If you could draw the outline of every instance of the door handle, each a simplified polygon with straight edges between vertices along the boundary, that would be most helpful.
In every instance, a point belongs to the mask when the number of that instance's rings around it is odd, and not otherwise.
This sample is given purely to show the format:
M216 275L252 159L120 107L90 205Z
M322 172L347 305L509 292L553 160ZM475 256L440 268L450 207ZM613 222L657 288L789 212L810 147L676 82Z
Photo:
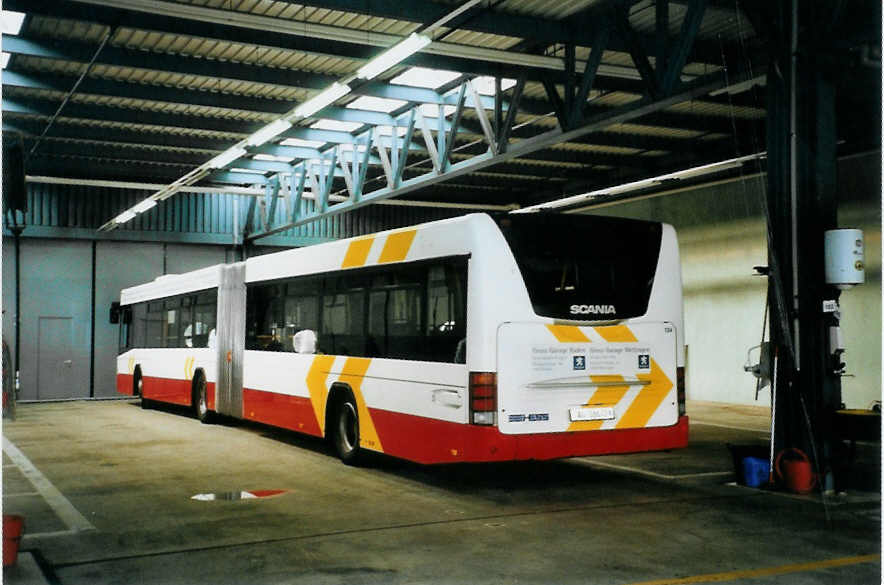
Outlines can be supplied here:
M433 401L443 405L455 408L460 408L463 406L462 397L460 391L456 389L435 389L432 391Z
M72 360L65 360L63 363L65 366L70 367L72 366Z

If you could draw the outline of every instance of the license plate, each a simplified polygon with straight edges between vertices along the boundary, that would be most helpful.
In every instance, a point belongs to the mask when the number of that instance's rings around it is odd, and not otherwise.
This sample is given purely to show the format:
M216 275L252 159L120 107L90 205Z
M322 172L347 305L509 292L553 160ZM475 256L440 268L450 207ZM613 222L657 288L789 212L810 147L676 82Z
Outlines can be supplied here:
M570 421L576 421L610 420L615 418L614 407L575 407L570 409Z

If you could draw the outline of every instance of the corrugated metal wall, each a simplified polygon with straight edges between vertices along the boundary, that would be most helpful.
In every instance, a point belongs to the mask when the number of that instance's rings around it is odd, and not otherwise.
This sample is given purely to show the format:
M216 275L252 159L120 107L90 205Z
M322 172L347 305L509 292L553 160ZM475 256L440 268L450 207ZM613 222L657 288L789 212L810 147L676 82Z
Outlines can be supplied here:
M119 289L151 280L162 274L183 272L236 259L232 246L236 211L241 231L248 210L249 196L223 194L179 194L113 232L96 232L97 228L112 217L150 195L150 191L34 183L28 183L28 212L23 216L25 227L21 244L21 335L20 358L21 383L20 400L116 397L114 373L118 326L108 323L108 309L112 300L119 300ZM278 246L301 246L459 215L457 209L433 209L385 205L370 207L296 228L286 233L257 241L248 253L252 255L278 250ZM6 229L2 252L3 278L3 336L14 352L15 333L15 246Z
M24 218L25 225L36 229L25 230L24 237L74 237L78 239L124 239L137 240L145 236L152 241L188 241L198 243L232 244L235 224L241 231L245 223L251 196L208 193L179 193L119 228L110 235L87 232L97 228L111 218L150 195L152 191L75 185L64 185L28 182L28 211ZM389 205L376 205L297 227L258 243L288 246L302 246L330 239L344 238L463 214L461 210ZM287 211L283 203L276 208L276 216L280 220ZM239 218L234 221L235 211Z

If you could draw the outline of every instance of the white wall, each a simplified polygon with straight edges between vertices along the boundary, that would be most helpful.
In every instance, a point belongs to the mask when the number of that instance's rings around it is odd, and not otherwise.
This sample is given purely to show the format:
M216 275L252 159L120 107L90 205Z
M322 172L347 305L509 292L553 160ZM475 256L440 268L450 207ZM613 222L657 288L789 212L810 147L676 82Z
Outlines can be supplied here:
M593 210L595 214L648 219L672 223L678 231L683 270L686 340L688 347L687 395L690 399L740 404L770 405L770 390L764 390L755 402L755 378L743 371L748 348L757 345L761 340L767 285L766 278L753 275L753 266L767 266L766 226L762 212L764 183L757 179L690 191ZM841 173L850 173L852 188L862 191L842 194L847 201L839 206L839 226L864 229L866 245L866 284L841 294L843 340L848 350L844 357L850 377L842 377L842 400L850 408L866 408L875 400L881 400L881 323L881 214L880 161L874 155L866 159L853 160Z

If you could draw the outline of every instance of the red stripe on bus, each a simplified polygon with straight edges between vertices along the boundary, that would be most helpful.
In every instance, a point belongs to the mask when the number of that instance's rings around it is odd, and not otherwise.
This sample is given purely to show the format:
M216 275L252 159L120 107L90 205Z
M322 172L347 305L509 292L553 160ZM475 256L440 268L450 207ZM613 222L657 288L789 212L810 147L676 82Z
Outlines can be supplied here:
M662 450L686 447L688 440L688 417L681 417L675 426L661 427L515 435L504 435L495 427L477 426L443 421L381 410L371 409L372 417L387 454L426 464L458 462L485 462L515 460L541 460L580 456Z
M191 400L192 384L190 380L182 379L172 379L144 376L143 381L142 393L145 398L158 401L188 406L191 405Z
M208 410L213 411L215 410L215 383L211 382L207 382L207 404Z
M245 419L251 420L316 436L322 436L310 398L243 388L243 415Z
M130 374L120 374L118 373L116 377L116 388L118 393L126 395L134 395L134 376Z

